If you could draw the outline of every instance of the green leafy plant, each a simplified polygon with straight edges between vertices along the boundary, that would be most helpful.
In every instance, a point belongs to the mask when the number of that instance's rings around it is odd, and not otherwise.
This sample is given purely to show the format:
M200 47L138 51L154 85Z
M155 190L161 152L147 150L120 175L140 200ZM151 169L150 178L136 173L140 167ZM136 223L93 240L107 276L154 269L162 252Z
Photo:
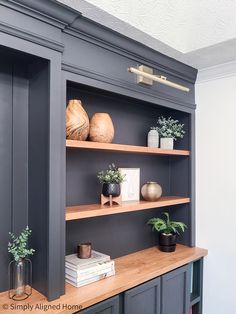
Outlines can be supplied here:
M171 221L167 212L164 212L163 215L165 215L166 219L157 218L153 218L148 221L148 224L152 225L152 230L163 233L167 235L172 234L179 234L179 230L183 232L184 232L187 227L183 222L181 222Z
M26 228L22 230L22 231L18 237L13 234L14 233L9 232L10 238L11 238L11 242L8 243L8 252L12 254L15 261L19 261L20 258L24 258L30 255L33 255L35 251L34 249L28 249L27 247L28 239L32 232L29 228L28 225Z
M184 129L183 131L184 125L184 124L179 123L179 120L175 120L171 117L166 118L162 116L158 118L157 125L159 126L150 128L152 129L156 129L161 137L164 138L172 138L175 140L177 140L177 138L183 138L185 133Z
M102 183L118 183L118 184L123 182L124 180L125 175L122 175L120 170L116 167L114 163L110 164L112 165L109 165L108 169L104 171L99 172L97 176L101 184Z

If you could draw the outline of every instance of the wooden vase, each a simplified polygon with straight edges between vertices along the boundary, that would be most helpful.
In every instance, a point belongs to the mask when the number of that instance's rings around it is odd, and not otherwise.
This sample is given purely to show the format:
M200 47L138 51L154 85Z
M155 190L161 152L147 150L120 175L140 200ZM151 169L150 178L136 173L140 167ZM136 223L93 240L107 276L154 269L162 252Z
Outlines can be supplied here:
M90 122L90 124L89 139L94 142L111 143L114 137L114 128L112 120L109 114L105 113L95 113L92 118Z
M70 100L66 110L66 136L68 139L84 141L87 139L89 132L89 119L87 114L82 105L81 101L79 100L73 99L75 100Z

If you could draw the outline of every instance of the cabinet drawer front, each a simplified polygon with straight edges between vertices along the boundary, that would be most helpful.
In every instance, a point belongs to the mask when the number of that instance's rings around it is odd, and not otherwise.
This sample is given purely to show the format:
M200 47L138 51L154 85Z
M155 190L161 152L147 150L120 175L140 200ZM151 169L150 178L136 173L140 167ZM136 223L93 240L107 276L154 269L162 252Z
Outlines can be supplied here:
M189 265L177 269L162 276L162 314L189 314L190 300L190 274Z
M116 297L113 297L88 308L82 311L75 313L82 314L119 314L119 296L114 296Z
M124 314L160 314L160 278L156 278L156 279L150 281L132 289L124 293Z

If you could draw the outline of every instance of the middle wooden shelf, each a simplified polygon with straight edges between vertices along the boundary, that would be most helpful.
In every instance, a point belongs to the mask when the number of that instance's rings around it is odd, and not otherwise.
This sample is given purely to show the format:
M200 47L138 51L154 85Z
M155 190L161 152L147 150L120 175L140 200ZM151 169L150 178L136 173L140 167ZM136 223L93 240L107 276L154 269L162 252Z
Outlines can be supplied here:
M190 197L168 196L163 196L158 201L154 202L143 201L127 202L123 202L121 206L119 205L115 205L111 207L107 205L96 204L72 206L66 207L65 217L67 221L87 218L100 216L116 214L120 213L131 212L149 209L163 207L176 205L181 204L190 203Z

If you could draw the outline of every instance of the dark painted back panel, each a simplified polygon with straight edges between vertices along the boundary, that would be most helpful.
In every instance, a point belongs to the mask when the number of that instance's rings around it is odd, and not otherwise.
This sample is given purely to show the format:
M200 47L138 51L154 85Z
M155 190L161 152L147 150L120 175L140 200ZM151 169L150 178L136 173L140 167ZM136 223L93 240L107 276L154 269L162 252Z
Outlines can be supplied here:
M29 139L28 137L29 152L29 224L33 231L31 239L31 243L36 251L32 258L33 266L33 282L36 289L44 293L48 293L47 280L47 265L48 243L47 239L48 235L48 179L48 132L49 120L48 113L49 109L48 102L48 83L49 73L47 62L37 60L29 67Z
M7 252L7 244L9 240L8 232L11 231L12 200L12 66L6 59L0 58L0 129L0 203L0 253L0 291L7 289L7 267L9 260L9 256Z
M7 277L7 264L11 257L7 251L7 243L9 240L9 236L8 232L13 232L18 235L28 222L28 72L26 60L22 56L1 48L0 53L2 60L4 60L4 67L1 63L0 75L1 101L1 152L0 156L1 174L1 180L0 185L2 194L0 198L1 213L3 216L0 220L1 227L0 229L2 244L1 242L0 257L1 264L0 271L1 282L0 290L6 290L8 286Z
M25 54L12 50L1 48L0 53L1 57L4 62L1 66L0 71L0 84L1 94L0 99L1 121L0 126L1 130L0 163L1 175L0 204L1 208L0 231L1 246L0 251L0 261L1 265L0 270L0 290L6 290L8 287L7 276L7 266L10 256L7 251L7 243L9 239L8 231L13 231L17 236L21 231L28 224L33 231L29 245L37 250L33 259L33 283L37 288L45 293L47 292L47 229L48 201L47 197L48 183L48 89L48 66L45 61L41 61Z
M172 212L177 212L182 210L182 205L177 205L179 206L165 208L161 208L122 214L118 214L93 218L71 221L66 222L66 254L70 254L75 253L79 242L86 242L91 241L94 249L110 255L114 258L135 252L158 244L158 237L157 233L151 230L151 226L147 225L148 220L153 217L160 216L162 212L168 209ZM180 236L178 241L183 241L182 237Z
M140 168L140 181L141 185L145 184L148 181L156 181L160 183L163 189L163 195L170 195L169 159L170 158L130 154L121 154L102 152L90 152L68 149L67 154L67 189L66 187L67 195L67 205L88 204L99 202L101 191L101 185L97 178L97 172L106 169L113 161L118 167L129 168Z
M114 143L118 143L136 145L142 145L146 146L147 140L147 134L151 126L155 126L158 118L161 115L168 116L170 115L174 118L178 118L183 123L185 123L186 135L184 139L181 139L175 143L176 148L184 149L188 149L189 145L188 131L189 127L188 114L177 111L169 110L165 107L153 105L152 104L135 99L122 96L112 93L106 92L102 90L85 86L86 85L68 83L67 100L74 99L81 99L83 106L90 118L91 118L94 113L99 112L105 112L109 113L113 121L115 132L115 137L113 141Z
M101 185L96 176L98 172L104 169L113 162L119 167L130 168L140 168L141 186L148 181L156 181L160 183L163 189L163 195L170 195L189 196L188 177L188 157L180 157L156 156L80 150L72 149L67 149L66 160L66 202L67 206L96 203L100 202ZM188 134L189 123L187 114L168 110L160 106L150 106L150 104L77 84L70 83L67 90L67 99L80 99L90 118L96 112L108 112L112 118L115 129L115 137L113 142L135 145L146 145L147 134L151 126L155 124L158 117L162 114L166 116L171 115L186 124L186 137L175 146L188 149L189 145ZM113 257L121 256L136 251L155 245L157 241L157 237L146 224L148 219L170 208L152 210L87 219L81 221L67 222L66 250L67 254L74 252L78 242L91 241L96 249L109 254ZM190 228L179 239L182 243L189 244L189 233L191 229L189 225L188 205L182 205L170 209L172 218L178 217L186 223ZM105 235L109 235L108 240L104 241Z
M27 67L23 62L14 63L13 92L13 141L12 139L13 147L13 176L12 180L13 194L13 231L18 234L26 225L28 221L28 92L29 94L28 85L28 73Z

